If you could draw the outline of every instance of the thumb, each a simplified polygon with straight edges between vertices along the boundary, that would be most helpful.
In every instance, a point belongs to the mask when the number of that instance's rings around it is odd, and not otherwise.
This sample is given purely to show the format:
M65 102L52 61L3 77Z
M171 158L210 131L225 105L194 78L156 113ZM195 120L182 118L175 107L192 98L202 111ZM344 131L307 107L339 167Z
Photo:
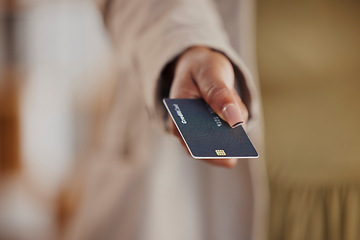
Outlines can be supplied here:
M233 66L227 58L218 52L218 55L205 65L200 66L195 77L195 81L203 98L218 115L232 127L235 127L247 121L248 113L245 105L241 100L234 88L234 73Z

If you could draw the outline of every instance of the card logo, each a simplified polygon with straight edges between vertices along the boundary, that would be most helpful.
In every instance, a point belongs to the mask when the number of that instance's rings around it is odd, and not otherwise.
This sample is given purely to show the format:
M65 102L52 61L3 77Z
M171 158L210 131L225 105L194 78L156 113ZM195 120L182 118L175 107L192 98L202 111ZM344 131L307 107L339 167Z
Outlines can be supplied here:
M219 156L226 156L226 154L224 150L215 150L216 154Z
M181 123L186 124L187 124L187 122L184 116L181 111L180 106L179 108L178 104L173 104L174 108L174 109L179 117L180 117Z

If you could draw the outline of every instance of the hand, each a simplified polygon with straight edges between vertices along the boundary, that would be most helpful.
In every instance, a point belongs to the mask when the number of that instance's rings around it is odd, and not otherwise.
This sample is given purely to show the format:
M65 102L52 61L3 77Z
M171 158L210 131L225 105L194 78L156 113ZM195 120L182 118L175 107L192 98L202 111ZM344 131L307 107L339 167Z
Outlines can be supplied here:
M237 93L234 87L234 70L230 61L222 54L205 47L192 47L183 53L179 58L176 65L173 82L170 91L170 98L203 98L218 115L232 127L239 125L241 122L245 123L248 119L248 112L246 107ZM207 158L206 162L219 166L230 168L234 167L237 163L237 159L216 159L208 160ZM173 134L178 137L185 147L186 147L175 125L171 121L171 129Z

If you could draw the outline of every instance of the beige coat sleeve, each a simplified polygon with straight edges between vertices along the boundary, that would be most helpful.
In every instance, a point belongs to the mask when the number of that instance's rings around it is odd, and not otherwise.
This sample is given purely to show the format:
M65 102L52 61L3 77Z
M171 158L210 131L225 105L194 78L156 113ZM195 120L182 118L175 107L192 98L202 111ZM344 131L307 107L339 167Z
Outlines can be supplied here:
M254 97L251 90L255 88L249 72L230 45L225 32L220 18L212 1L208 0L98 0L100 6L105 17L105 22L112 36L115 45L120 52L121 57L127 59L125 64L129 64L129 67L134 67L138 75L139 87L143 94L145 102L150 113L155 114L159 109L163 109L158 89L162 89L161 72L166 65L169 62L189 47L198 45L207 46L223 53L233 62L236 75L241 82L241 91L243 100L248 107L251 115L250 99Z

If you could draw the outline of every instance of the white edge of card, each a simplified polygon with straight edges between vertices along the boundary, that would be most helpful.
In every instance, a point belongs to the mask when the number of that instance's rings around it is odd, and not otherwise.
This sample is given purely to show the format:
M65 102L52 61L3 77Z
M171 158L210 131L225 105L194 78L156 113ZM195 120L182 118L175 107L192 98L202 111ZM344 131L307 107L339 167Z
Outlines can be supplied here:
M259 155L255 156L236 156L238 157L232 156L216 157L200 157L194 156L191 152L191 156L196 159L205 159L203 160L209 159L207 160L214 159L255 159L259 158Z
M259 155L255 156L251 156L241 157L243 156L237 157L231 157L227 156L221 157L203 157L195 156L192 152L186 141L186 140L183 135L174 118L172 115L170 110L166 102L166 98L164 98L163 101L164 104L168 112L168 113L172 119L172 120L177 128L177 129L185 143L188 150L191 155L194 159L227 159L231 158L242 159L255 158L255 159L259 157Z
M177 129L185 143L187 148L188 149L190 153L193 158L198 158L196 157L195 157L191 151L191 150L188 145L188 144L185 139L176 122L166 102L166 100L164 97L163 102L164 104L168 112L168 113L172 119L173 122L177 128Z

